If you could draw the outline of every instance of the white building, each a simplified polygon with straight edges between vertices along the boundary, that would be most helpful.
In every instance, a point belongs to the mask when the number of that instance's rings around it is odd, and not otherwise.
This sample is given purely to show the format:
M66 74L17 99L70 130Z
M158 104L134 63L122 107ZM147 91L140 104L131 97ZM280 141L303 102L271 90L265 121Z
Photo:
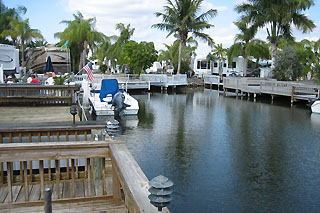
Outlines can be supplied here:
M198 77L203 77L203 75L219 75L219 63L221 63L217 60L213 62L206 59L206 57L195 57L193 65L193 69L195 73ZM232 63L229 66L228 61L229 60L222 61L222 67L223 73L222 71L223 76L228 76L232 73L234 73L237 75L243 75L243 71L244 61L242 57L238 57L233 59Z

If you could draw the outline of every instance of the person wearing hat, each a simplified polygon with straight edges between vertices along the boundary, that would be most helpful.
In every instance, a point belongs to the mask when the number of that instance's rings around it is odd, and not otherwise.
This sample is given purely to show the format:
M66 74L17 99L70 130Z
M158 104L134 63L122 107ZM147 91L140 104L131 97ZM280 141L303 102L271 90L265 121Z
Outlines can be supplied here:
M14 83L12 77L12 76L9 75L7 79L7 84L11 84Z

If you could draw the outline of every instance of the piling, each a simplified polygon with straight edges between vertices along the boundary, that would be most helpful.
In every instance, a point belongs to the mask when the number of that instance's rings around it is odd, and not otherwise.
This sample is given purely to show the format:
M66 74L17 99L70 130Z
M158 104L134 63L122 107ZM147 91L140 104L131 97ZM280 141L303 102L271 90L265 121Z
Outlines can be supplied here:
M52 213L52 202L51 197L52 193L50 188L45 188L44 191L44 209L45 213Z

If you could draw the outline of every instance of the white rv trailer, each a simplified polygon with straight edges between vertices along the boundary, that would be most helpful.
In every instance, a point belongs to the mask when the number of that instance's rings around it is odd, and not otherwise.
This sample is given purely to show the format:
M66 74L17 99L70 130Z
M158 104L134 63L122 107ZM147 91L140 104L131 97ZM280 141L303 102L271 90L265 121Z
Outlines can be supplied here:
M203 77L203 75L219 75L219 63L221 63L217 60L213 62L209 62L206 58L207 57L196 57L194 60L193 69L195 73L198 77ZM244 61L242 57L236 57L235 59L234 57L231 65L228 64L228 60L222 61L222 67L223 73L222 71L223 76L228 76L232 73L234 73L241 76L243 75L243 65Z
M0 44L0 64L2 65L4 73L7 75L11 75L19 72L19 50L17 49L13 46L12 45Z

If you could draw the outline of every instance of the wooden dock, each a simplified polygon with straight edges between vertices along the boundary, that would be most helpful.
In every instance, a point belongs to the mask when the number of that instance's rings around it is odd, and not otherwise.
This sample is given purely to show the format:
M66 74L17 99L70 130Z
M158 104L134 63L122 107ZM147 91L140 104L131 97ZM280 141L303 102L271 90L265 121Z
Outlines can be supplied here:
M48 187L52 190L52 203L54 212L158 212L156 208L151 205L148 199L149 191L149 185L148 180L139 166L125 146L123 142L104 138L105 125L56 126L52 126L3 128L0 129L0 212L44 212L44 189ZM169 212L167 208L163 212Z
M246 95L250 98L251 93L255 99L257 95L261 95L263 94L270 95L272 99L276 96L290 97L291 103L292 104L296 101L301 100L306 101L315 99L319 97L320 91L320 85L308 85L298 82L278 81L274 79L253 78L235 77L224 77L223 80L223 89L225 93L231 91L242 96ZM205 77L205 85L210 85L210 89L213 85L221 85L220 81L219 76L210 75Z
M168 87L172 87L187 86L188 84L187 79L187 75L185 74L173 75L169 76L166 74L140 74L140 76L135 76L127 74L125 75L116 75L98 74L94 74L94 81L95 85L100 85L103 78L104 79L118 79L119 89L129 90L144 89L151 90L152 87L159 87L163 89L167 89ZM83 79L87 79L87 75L78 75L74 77L74 81L79 85ZM96 87L99 88L99 86Z

